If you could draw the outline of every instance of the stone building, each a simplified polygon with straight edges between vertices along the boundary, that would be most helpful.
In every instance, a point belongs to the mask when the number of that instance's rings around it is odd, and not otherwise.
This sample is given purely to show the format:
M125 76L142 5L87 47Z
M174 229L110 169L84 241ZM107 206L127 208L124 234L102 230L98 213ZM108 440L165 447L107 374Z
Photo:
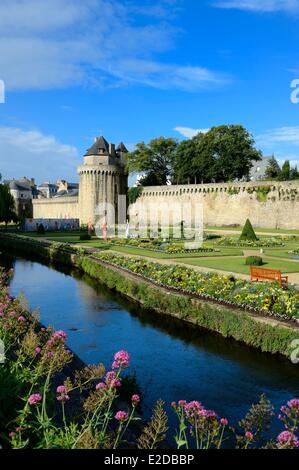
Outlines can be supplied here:
M31 218L33 215L33 206L32 202L34 198L36 198L38 193L34 178L29 179L24 177L16 181L15 179L11 180L4 181L4 183L8 185L15 202L15 207L17 215L22 219L25 218Z
M128 176L125 165L125 156L128 151L122 142L116 147L102 136L96 138L92 146L89 148L84 156L83 165L78 168L78 172L80 179L79 185L71 184L60 180L56 193L50 198L33 200L33 218L38 219L79 219L81 225L95 224L97 220L99 207L102 205L113 204L117 218L119 196L122 195L126 196L128 187Z
M271 158L272 157L262 157L262 160L255 162L253 162L253 165L250 171L250 175L249 177L250 181L258 181L266 178L266 171L270 162Z

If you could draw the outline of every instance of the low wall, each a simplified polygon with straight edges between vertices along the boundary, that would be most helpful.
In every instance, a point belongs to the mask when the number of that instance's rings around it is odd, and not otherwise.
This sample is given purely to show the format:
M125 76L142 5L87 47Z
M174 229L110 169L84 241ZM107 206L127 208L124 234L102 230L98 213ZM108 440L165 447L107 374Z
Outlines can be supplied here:
M266 182L236 183L200 185L170 186L146 187L136 202L129 209L132 222L139 217L143 222L157 216L157 212L161 213L159 217L163 226L163 218L167 217L171 220L184 220L186 209L190 204L192 214L196 212L196 204L201 203L203 207L204 224L211 226L222 226L239 225L243 226L248 217L256 228L264 228L299 229L299 180L291 182ZM185 208L179 209L181 203L186 203ZM180 215L174 212L181 211Z
M60 197L62 198L42 199L37 199L33 200L33 219L79 219L79 208L78 197Z
M42 224L47 232L49 231L72 230L80 228L79 219L48 219L42 218L44 219L25 219L23 226L23 231L30 232L37 231L38 225Z

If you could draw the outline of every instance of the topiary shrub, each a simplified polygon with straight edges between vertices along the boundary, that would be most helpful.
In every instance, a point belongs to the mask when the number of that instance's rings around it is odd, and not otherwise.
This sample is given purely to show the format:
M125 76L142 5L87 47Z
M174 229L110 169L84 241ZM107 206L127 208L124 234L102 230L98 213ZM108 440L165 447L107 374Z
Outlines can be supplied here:
M80 241L87 241L91 240L91 235L87 233L83 233L81 234L80 235Z
M246 258L246 265L253 266L262 266L264 263L262 258L257 256L250 256Z
M240 239L240 240L244 240L257 241L258 239L256 235L252 225L249 219L247 219L241 234Z
M44 235L45 233L45 229L43 224L39 224L37 228L37 233L41 235Z

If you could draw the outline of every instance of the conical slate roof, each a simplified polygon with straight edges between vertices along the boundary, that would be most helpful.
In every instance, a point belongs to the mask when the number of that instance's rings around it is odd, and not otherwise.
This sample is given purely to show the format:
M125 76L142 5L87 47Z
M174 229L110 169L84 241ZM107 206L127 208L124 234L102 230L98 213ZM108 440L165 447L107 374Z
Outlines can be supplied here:
M117 152L128 153L128 151L126 147L122 141L118 146L116 150Z
M109 154L109 144L106 139L102 136L101 137L97 137L95 142L92 146L92 147L88 149L86 155L84 156L89 156L103 154L101 151L105 151L103 152Z

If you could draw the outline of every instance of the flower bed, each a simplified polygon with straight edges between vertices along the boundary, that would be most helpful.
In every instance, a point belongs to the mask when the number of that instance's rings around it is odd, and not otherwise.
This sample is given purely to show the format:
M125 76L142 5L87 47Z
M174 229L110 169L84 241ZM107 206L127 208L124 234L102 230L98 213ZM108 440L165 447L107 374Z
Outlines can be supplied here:
M284 290L276 283L253 283L228 276L223 276L212 273L199 273L187 267L163 265L144 260L121 256L108 253L98 253L94 255L99 259L155 282L158 285L194 295L204 299L220 301L221 303L243 308L275 317L286 320L295 320L299 319L299 293L296 289Z
M280 237L266 238L262 238L256 241L246 240L241 240L235 237L224 237L219 240L215 242L215 245L220 246L246 247L258 248L269 247L281 247L285 246L283 239Z
M205 248L191 249L185 248L185 243L164 242L160 240L140 239L112 239L110 241L112 245L120 246L133 247L144 249L155 252L167 254L178 254L201 253L213 253L219 251L212 248Z

